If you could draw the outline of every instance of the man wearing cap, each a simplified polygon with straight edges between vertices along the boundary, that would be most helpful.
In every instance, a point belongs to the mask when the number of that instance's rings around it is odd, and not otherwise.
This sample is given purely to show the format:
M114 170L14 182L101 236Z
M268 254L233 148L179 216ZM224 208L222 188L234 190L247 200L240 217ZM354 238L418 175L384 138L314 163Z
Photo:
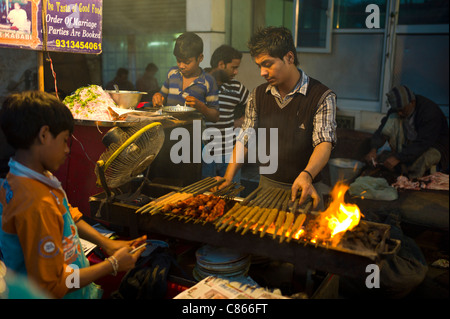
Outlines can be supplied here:
M371 140L371 149L364 159L369 163L382 165L389 170L406 175L411 179L421 177L436 164L440 171L448 172L449 160L449 141L448 124L444 114L437 104L422 95L415 95L406 85L400 85L392 89L387 95L390 108L386 116L381 120L381 124L374 134ZM388 141L391 151L377 155L377 150Z

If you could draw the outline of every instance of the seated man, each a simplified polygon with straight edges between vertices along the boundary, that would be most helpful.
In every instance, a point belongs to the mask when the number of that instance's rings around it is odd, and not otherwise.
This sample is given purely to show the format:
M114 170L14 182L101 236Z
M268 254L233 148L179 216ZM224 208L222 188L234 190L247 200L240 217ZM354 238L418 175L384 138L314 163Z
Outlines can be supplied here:
M420 95L416 95L407 87L402 85L393 88L387 95L390 109L371 139L371 151L364 157L367 162L374 165L382 165L389 170L401 174L406 175L411 179L421 177L434 166L438 166L440 171L448 172L449 158L449 139L448 124L444 114L437 104L427 98ZM391 151L377 155L377 150L388 140Z

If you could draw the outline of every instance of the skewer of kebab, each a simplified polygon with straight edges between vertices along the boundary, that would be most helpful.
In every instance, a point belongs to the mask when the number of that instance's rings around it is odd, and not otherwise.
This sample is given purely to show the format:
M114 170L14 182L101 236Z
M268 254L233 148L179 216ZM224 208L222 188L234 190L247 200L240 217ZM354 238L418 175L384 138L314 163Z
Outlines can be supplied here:
M235 218L231 223L226 229L225 231L227 232L231 230L236 225L241 223L245 217L246 216L251 212L255 210L260 209L261 205L267 198L271 192L270 188L265 190L265 191L261 193L257 200L255 198L255 202L250 206L244 207L244 208Z
M142 213L148 212L153 215L159 212L163 209L166 210L171 208L165 205L172 205L178 202L183 201L187 199L203 193L211 188L223 183L226 179L215 180L213 177L212 179L192 189L191 188L189 193L180 193L173 197L167 199L162 202L158 203L146 211L142 211Z
M249 210L246 210L249 212L241 219L243 220L239 221L239 225L236 229L235 232L239 231L252 220L253 217L265 208L269 206L276 196L276 191L274 188L275 194L270 194L273 196L266 196L259 205L254 206L254 207ZM231 229L231 226L228 227ZM228 231L229 229L225 230Z
M290 192L291 191L285 191L282 202L283 202L282 206L279 212L275 223L275 229L273 235L273 239L275 239L277 235L279 229L283 227L286 216L286 213L289 200Z
M163 196L158 198L143 206L136 211L136 213L144 213L149 211L154 206L159 204L168 202L173 200L177 197L179 197L179 194L184 193L190 193L194 190L212 181L213 179L212 177L208 177L191 185L190 185L183 188L178 192L171 192Z
M274 208L272 208L269 212L267 219L265 220L263 229L260 233L260 237L263 238L266 233L268 229L271 225L276 219L279 211L282 205L282 200L279 200ZM281 197L281 199L284 199L285 193L283 189L280 193Z
M200 218L201 214L205 214L215 207L215 206L221 198L213 195L199 194L182 201L178 202L171 205L166 205L162 210L169 219L170 220L177 217L179 218L179 220L185 219L185 222L189 221L194 218Z
M264 189L260 188L261 192L253 199L248 203L248 206L241 203L240 207L237 209L226 219L220 224L216 224L217 231L220 231L226 227L231 223L240 218L243 217L249 207L252 207L258 204L264 199L266 195L270 193L270 189Z
M136 210L135 214L136 213L140 213L144 210L152 205L155 205L156 203L166 199L178 193L172 191L150 202Z
M253 215L246 225L241 234L242 236L254 226L256 225L261 217L271 206L276 204L276 203L279 199L279 194L280 196L281 189L274 189L274 192L272 197L268 197L264 205L261 205L261 209L257 210L257 213Z
M280 237L280 245L287 237L287 232L291 226L294 221L296 210L297 210L298 202L297 200L294 200L294 202L292 206L291 207L290 211L286 213L286 217L282 230Z
M306 218L306 216L310 209L313 202L312 200L309 200L306 204L303 210L303 212L298 215L292 228L291 229L289 238L287 240L288 244L290 241L301 228ZM297 199L296 202L297 203L298 203Z
M224 196L214 207L211 212L206 218L203 222L203 225L208 222L213 222L220 217L222 217L225 210L225 207L227 203L231 200L238 194L246 188L244 186L240 186L240 187L229 192L225 194L223 194Z
M223 196L229 192L231 190L238 184L234 182L229 185L223 188L212 193L213 195L218 196Z
M298 218L296 219L296 223L293 224L295 225L292 225L292 222L294 222L295 217L297 214L299 200L296 198L293 203L293 204L290 209L290 211L287 215L285 225L284 225L282 234L280 237L280 243L282 243L287 237L288 239L287 241L288 243L291 239L291 237L288 238L287 230L288 232L290 225L294 226L292 228L289 234L290 235L294 235L292 234L292 230L296 224L297 222L297 225L303 220L302 224L304 222L304 218Z
M185 219L185 223L195 219L195 223L203 222L203 226L207 222L211 222L223 215L226 203L229 199L226 196L233 196L244 189L242 186L236 189L231 189L238 184L234 183L229 186L217 192L208 195L204 194L200 194L186 200L167 207L165 211L168 216L172 215L171 219L179 216L179 220ZM225 199L218 196L219 192L221 196L225 195Z
M198 209L201 213L194 223L197 223L205 221L210 215L213 216L220 213L220 207L223 214L223 209L225 205L225 201L219 197L214 195L211 195L211 199L202 207L198 207Z
M251 225L254 226L253 233L254 235L258 232L260 228L264 226L265 222L270 214L271 210L275 207L280 198L282 194L282 189L277 189L276 193L276 197L267 208L264 209L264 210L258 219L256 225Z
M262 188L258 187L247 196L241 203L237 202L231 209L218 220L215 222L216 228L220 226L222 222L223 221L228 219L229 218L242 207L247 205L253 198L256 194L262 190Z

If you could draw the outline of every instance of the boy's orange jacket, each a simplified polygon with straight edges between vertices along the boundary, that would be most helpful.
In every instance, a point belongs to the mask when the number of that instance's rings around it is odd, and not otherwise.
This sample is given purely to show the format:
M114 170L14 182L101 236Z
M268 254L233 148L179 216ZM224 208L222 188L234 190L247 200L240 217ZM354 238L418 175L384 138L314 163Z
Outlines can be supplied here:
M66 277L72 272L68 266L76 261L78 257L84 254L80 243L75 224L82 216L79 210L70 206L62 189L52 187L32 178L14 175L10 172L5 180L0 181L0 248L3 254L6 266L17 272L25 274L35 281L43 290L49 292L53 297L60 298L66 295L69 289L66 282Z

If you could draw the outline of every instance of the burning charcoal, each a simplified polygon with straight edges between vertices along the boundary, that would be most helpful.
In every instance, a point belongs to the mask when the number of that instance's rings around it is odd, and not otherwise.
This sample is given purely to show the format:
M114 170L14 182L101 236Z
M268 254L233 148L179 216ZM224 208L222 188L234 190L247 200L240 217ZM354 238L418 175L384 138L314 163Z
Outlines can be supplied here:
M371 245L375 246L380 242L381 238L379 231L375 230L368 233L368 239L371 244Z
M358 238L355 238L354 243L355 241L355 246L360 249L362 249L366 246L362 239Z
M369 229L369 225L366 223L362 221L361 221L359 225L358 224L358 229L363 232L367 232Z
M362 231L357 231L353 233L356 238L360 238L360 239L365 237L365 233Z

